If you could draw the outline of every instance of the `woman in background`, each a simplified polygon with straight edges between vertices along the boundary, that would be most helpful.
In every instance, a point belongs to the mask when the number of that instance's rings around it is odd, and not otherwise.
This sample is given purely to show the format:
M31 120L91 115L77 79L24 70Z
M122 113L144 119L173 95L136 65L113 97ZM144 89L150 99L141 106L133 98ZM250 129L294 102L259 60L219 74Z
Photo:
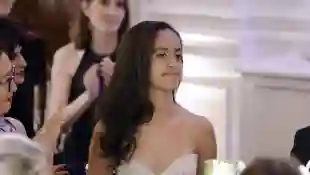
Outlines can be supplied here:
M20 36L15 30L12 25L8 25L2 26L0 24L0 131L1 135L7 133L17 133L26 136L27 134L24 125L18 120L14 118L10 117L6 117L3 115L10 110L12 103L13 95L17 89L15 81L19 82L23 78L16 74L15 68L12 63L15 62L16 56L16 46L19 42ZM46 157L50 158L54 151L56 147L57 139L60 133L62 126L68 121L62 116L60 111L48 120L43 126L36 134L33 139L35 141L41 145ZM57 165L54 170L56 174L59 173L66 173L66 171L63 171L63 165Z
M95 97L91 99L85 88L83 81L85 72L93 66L98 67L97 64L100 62L110 68L114 65L110 58L118 44L118 42L127 29L129 24L129 20L127 0L80 0L80 11L72 28L72 43L68 44L61 48L55 53L51 79L51 90L48 111L48 116L53 114L60 108L66 107L65 115L70 118L73 118L72 122L73 124L71 131L65 139L63 153L56 156L56 162L61 163L65 163L69 169L72 175L76 175L85 174L85 168L88 158L88 152L93 126L93 105L91 105ZM111 72L107 72L105 79L107 79Z
M216 158L217 154L217 148L212 124L204 117L195 115L182 107L173 98L182 78L183 60L183 46L179 33L166 22L144 21L131 28L124 36L116 53L116 65L109 85L105 95L100 97L97 116L100 120L95 128L90 149L90 153L88 175L111 175L115 173L119 175L177 175L181 174L186 175L203 174L204 160Z
M53 173L52 172L46 160L45 153L39 145L26 137L18 134L10 134L0 134L0 169L1 175L58 175Z
M28 137L33 137L35 134L35 129L41 125L44 117L45 105L45 100L47 75L46 71L47 67L46 63L50 60L55 50L53 52L53 46L57 48L69 42L68 35L67 16L62 9L58 9L54 6L50 6L48 9L54 9L48 11L44 4L40 3L43 1L31 0L24 1L8 0L1 0L0 5L1 23L6 20L6 25L13 25L19 29L14 35L21 35L21 41L17 44L21 46L16 53L16 55L13 60L13 63L16 67L16 82L19 86L18 90L14 95L12 107L7 115L15 118L21 121L25 126ZM36 118L36 124L34 127L34 120ZM66 26L62 25L63 19ZM29 9L31 9L31 13L29 13ZM56 19L56 17L60 15L61 16Z

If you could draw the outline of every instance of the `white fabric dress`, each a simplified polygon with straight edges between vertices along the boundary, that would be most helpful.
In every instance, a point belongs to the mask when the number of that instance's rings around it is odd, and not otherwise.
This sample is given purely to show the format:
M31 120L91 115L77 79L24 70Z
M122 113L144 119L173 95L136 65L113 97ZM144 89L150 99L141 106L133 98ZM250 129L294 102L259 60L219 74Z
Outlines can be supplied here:
M196 154L186 154L176 159L165 171L160 173L161 174L156 174L147 166L142 162L138 162L132 159L129 163L121 165L118 169L118 175L196 175L196 171L198 163L198 155Z

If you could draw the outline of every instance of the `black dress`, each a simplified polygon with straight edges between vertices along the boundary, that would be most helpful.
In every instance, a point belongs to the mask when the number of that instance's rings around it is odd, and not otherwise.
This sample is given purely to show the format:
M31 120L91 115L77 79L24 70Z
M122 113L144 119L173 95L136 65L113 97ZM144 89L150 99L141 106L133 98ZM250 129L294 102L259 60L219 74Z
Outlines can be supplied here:
M77 122L75 122L71 129L71 131L65 139L64 148L63 152L56 157L56 163L64 163L69 171L71 175L85 175L85 167L88 161L88 154L90 142L94 125L96 122L93 116L94 112L95 104L93 103L82 115ZM74 76L72 77L72 81L69 99L69 103L77 99L80 95L84 93L86 89L83 81L84 75L91 66L99 62L105 56L96 54L90 49L86 49L84 54Z

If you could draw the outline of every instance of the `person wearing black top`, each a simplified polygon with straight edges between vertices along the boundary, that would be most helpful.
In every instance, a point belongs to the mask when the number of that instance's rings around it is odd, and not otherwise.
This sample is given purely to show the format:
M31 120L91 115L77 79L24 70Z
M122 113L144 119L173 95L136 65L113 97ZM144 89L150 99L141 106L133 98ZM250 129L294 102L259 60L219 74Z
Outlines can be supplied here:
M74 21L71 33L72 35L72 42L61 48L55 53L53 63L51 75L51 90L49 96L47 118L52 115L58 110L64 108L66 117L71 118L73 125L69 133L65 133L66 137L63 144L60 144L60 152L63 145L63 151L55 156L55 163L65 163L71 175L85 175L85 166L88 160L88 152L94 123L93 114L94 107L93 102L96 98L91 98L84 85L84 77L86 72L94 66L98 67L99 62L110 65L107 67L113 67L114 63L111 62L111 56L114 52L123 33L127 30L129 21L128 19L129 15L128 10L127 0L112 0L108 1L94 0L81 0L81 8L75 21Z
M303 165L307 165L310 159L310 126L303 128L298 130L295 135L294 139L294 143L293 147L291 151L291 156L298 159Z

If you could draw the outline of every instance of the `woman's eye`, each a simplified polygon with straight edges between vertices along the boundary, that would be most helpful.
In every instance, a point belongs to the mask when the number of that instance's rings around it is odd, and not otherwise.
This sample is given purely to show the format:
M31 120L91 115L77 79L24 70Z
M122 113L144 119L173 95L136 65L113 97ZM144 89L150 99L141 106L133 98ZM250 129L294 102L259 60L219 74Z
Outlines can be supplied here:
M179 61L183 61L183 55L181 54L177 54L176 57L177 60Z
M160 57L166 57L168 55L165 53L159 53L155 56Z

